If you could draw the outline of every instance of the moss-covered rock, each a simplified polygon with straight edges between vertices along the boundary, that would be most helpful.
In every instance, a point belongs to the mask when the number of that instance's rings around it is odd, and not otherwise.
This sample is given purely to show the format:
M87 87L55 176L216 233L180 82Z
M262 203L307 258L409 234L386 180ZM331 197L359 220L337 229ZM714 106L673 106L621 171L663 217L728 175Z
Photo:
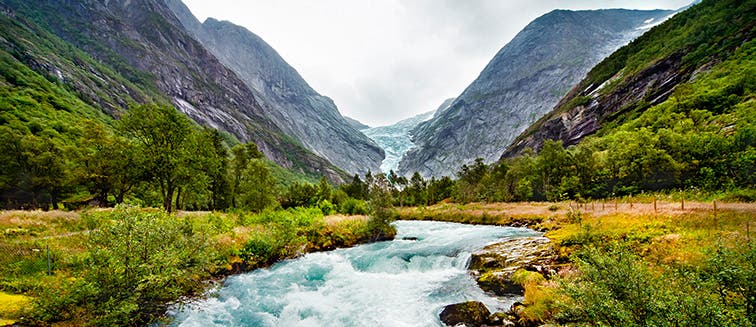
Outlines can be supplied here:
M522 283L516 283L513 279L518 271L529 271L545 275L549 273L556 258L549 239L544 237L527 237L502 241L488 246L472 254L470 269L477 278L478 285L485 291L499 295L523 293Z

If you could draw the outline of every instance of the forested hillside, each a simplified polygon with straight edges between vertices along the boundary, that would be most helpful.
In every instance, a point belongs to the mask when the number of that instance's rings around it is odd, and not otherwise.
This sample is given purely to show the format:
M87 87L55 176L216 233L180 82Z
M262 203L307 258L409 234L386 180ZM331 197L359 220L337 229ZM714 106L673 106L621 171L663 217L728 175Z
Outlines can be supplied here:
M459 180L470 187L458 187L458 192L470 199L508 200L582 198L597 198L673 189L692 189L713 191L744 190L752 199L756 173L756 103L754 97L756 82L756 49L754 43L756 1L703 1L656 27L610 56L594 68L553 111L524 132L510 147L501 161L488 168L477 166L463 167Z

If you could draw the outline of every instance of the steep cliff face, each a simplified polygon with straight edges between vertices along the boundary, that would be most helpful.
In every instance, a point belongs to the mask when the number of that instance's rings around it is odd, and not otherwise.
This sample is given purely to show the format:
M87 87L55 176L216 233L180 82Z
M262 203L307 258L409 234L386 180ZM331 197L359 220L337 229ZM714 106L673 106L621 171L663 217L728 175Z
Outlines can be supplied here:
M565 146L577 144L585 137L595 133L606 127L610 128L636 116L648 108L666 101L673 95L679 85L694 80L698 73L705 72L724 60L738 47L753 39L756 34L753 14L756 5L753 1L722 0L718 1L704 1L677 15L611 55L599 64L561 100L554 110L540 119L517 138L501 157L506 158L520 155L528 148L539 150L546 140L561 140ZM711 101L725 103L729 100L712 98ZM678 97L686 98L684 87Z
M288 135L293 137L305 147L350 173L358 173L363 174L370 170L376 172L384 156L383 150L371 140L354 128L341 116L332 100L315 92L295 70L279 56L277 52L259 37L243 27L210 18L201 25L180 0L164 0L186 28L226 66L235 72L258 97L267 115Z
M268 158L288 168L310 174L324 174L335 180L341 180L344 175L339 169L288 139L277 125L267 117L260 100L236 74L225 66L189 34L167 6L159 0L110 1L66 0L58 1L36 0L29 1L9 0L4 3L18 15L34 21L111 68L145 93L169 101L200 124L229 132L241 140L255 142ZM112 111L116 112L123 109L128 100L114 103ZM147 99L143 97L127 97L140 102ZM103 101L96 96L94 101Z
M399 165L399 172L406 175L416 171L427 177L431 176L452 175L461 165L469 163L479 156L488 162L496 161L515 137L552 108L596 63L643 32L648 26L670 15L670 11L641 11L613 9L592 11L575 11L557 10L540 17L528 25L509 43L501 49L476 79L454 102L449 108L429 121L420 125L413 131L416 147L409 151Z

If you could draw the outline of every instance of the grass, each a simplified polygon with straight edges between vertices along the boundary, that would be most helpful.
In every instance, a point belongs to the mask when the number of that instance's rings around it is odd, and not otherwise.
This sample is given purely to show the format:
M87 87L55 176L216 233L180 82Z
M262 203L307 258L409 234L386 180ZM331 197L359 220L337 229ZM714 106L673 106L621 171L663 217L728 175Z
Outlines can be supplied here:
M403 208L399 210L401 220L438 220L465 223L502 225L523 224L545 232L544 236L550 238L561 262L558 275L545 278L536 272L518 271L512 280L525 288L523 304L513 308L521 323L532 325L554 322L565 303L570 303L564 288L577 287L573 283L582 273L573 263L585 254L584 249L605 247L616 243L628 249L641 260L641 264L657 276L673 276L677 268L686 271L704 271L710 263L712 254L720 249L735 249L742 248L756 237L756 203L746 203L711 201L690 201L681 196L669 195L660 200L654 196L627 197L615 200L578 202L542 203L475 203L463 205L449 203L420 208ZM681 280L688 284L696 280Z
M47 314L52 309L48 301L49 294L70 294L68 287L75 285L87 276L90 237L102 228L112 225L117 209L98 209L78 212L56 211L0 211L0 250L4 255L0 257L0 319L0 326L11 324L20 316L38 316L43 309L52 321L41 320L44 324L63 318L60 323L74 325L86 325L91 319L86 310L75 306L64 307L65 312L58 314ZM196 231L208 242L211 259L201 268L200 278L204 279L220 277L267 265L278 260L294 257L304 253L351 246L369 241L372 237L367 216L348 216L336 215L324 217L318 208L265 212L257 215L244 212L229 213L207 212L179 212L172 218ZM268 258L263 258L249 249L252 242L259 244L273 244L276 251ZM52 275L47 276L47 250L49 246ZM141 209L142 212L160 212L156 209Z
M0 326L12 325L16 322L15 320L21 312L31 304L31 298L23 295L17 295L0 292Z

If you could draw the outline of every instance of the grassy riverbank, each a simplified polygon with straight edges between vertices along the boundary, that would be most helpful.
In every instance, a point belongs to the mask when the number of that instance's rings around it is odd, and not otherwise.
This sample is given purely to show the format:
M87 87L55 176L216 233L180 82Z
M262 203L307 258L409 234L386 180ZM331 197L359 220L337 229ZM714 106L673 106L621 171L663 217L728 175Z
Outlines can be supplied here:
M160 317L169 303L182 297L201 294L208 286L208 282L230 274L266 266L278 261L310 252L350 246L388 236L365 216L324 216L318 208L269 211L258 214L238 213L191 212L168 214L156 209L120 208L111 210L93 210L80 212L0 211L0 248L3 254L0 258L0 326L15 323L68 326L95 325L128 325L149 323Z
M399 209L401 219L435 220L487 224L529 226L543 231L553 242L554 249L559 255L556 269L559 273L545 278L520 278L525 290L524 305L517 306L512 313L523 327L547 323L563 325L665 326L669 325L698 326L750 326L756 321L756 203L693 202L676 199L672 201L656 201L651 197L581 203L572 202L546 203L442 204L427 207Z

